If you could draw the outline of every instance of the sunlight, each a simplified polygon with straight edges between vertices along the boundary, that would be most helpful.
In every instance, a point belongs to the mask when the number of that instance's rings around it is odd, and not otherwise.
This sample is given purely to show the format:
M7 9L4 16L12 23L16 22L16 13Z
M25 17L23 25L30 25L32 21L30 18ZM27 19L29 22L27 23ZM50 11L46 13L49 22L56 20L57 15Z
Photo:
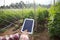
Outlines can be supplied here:
M17 3L21 1L23 1L25 3L33 3L33 0L5 0L5 5L8 5L12 3ZM39 4L43 4L46 5L51 4L52 0L35 0L35 3L37 4L41 3ZM0 0L0 6L3 5L4 5L4 0Z

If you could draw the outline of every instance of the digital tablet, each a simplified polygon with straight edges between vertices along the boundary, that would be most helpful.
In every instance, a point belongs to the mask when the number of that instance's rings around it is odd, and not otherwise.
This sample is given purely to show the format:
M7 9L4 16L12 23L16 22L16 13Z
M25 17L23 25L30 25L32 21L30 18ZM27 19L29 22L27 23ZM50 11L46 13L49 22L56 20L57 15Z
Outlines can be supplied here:
M27 30L29 34L32 34L33 33L34 23L34 19L30 19L26 18L24 21L23 26L22 24L21 32L24 32L22 31Z

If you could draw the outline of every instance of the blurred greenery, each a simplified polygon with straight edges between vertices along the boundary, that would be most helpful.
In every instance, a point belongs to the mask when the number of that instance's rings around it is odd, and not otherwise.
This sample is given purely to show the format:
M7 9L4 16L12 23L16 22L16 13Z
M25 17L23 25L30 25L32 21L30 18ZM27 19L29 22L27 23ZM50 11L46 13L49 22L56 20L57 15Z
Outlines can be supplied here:
M5 24L2 26L10 24L9 22L15 22L17 20L25 19L25 18L33 18L34 19L36 18L37 24L39 24L39 22L42 23L43 26L43 23L46 24L44 22L48 20L46 18L48 18L48 11L46 10L46 8L42 8L40 7L36 9L36 13L34 13L34 9L32 8L31 9L23 9L22 11L21 9L16 9L15 11L14 9L3 9L3 10L2 9L0 10L0 14L2 14L0 16L1 19L4 19L0 21L0 27L2 24ZM37 29L39 28L40 31L40 26L37 27ZM9 21L9 22L5 22L5 21ZM6 20L4 21L4 20ZM36 32L37 32L38 30ZM4 22L3 21L4 21ZM41 22L42 21L42 22ZM3 23L2 22L3 22ZM2 27L3 28L3 27Z
M59 20L60 16L60 2L57 2L53 7L52 5L50 9L49 10L49 14L50 18L48 19L53 20L49 22L50 24L49 25L49 29L50 35L53 39L54 37L54 40L56 40L57 37L60 38L60 18Z
M49 31L51 37L55 37L55 36L60 37L60 2L57 2L55 5L51 5L51 7L49 9L43 8L42 7L39 7L36 9L36 13L34 13L34 9L32 8L31 9L23 9L21 10L21 9L17 9L15 10L15 9L2 9L0 10L0 29L2 27L1 25L5 26L4 25L7 25L10 24L9 22L15 22L16 20L21 20L22 21L22 19L25 19L25 18L32 18L35 19L37 21L37 27L35 27L34 32L39 33L39 32L43 32L45 30L46 27L48 27L48 31ZM5 22L5 21L3 21L3 20L9 21L9 22ZM19 27L15 27L17 30ZM4 19L2 20L2 19ZM35 18L36 18L36 19ZM48 25L48 26L47 26ZM40 31L39 31L40 30Z

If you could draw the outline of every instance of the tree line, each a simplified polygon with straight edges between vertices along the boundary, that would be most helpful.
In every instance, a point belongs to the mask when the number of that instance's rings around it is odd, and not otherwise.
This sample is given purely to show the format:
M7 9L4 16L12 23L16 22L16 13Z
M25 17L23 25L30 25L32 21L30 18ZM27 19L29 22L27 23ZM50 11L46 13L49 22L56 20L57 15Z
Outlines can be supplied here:
M0 10L2 7L2 9L6 8L10 9L14 8L13 9L19 8L17 9L25 8L29 8L34 7L34 4L35 3L25 3L22 1L18 2L20 3L12 3L8 6L9 5L4 6L6 5L0 6ZM38 6L50 8L49 7L52 5L48 4L50 5L46 5L36 4L35 6L38 7Z

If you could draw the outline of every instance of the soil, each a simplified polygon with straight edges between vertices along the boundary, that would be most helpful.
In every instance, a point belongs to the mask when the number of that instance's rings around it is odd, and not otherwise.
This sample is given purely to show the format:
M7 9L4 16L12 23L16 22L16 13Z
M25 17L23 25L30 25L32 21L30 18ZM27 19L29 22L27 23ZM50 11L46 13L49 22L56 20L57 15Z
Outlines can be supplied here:
M44 30L44 32L37 34L39 35L30 36L30 40L49 40L49 37L48 30ZM11 35L9 34L21 33L20 30L21 29L19 29L15 31L11 31L15 28L13 27L8 29L6 29L8 30L3 33L0 33L0 36Z

